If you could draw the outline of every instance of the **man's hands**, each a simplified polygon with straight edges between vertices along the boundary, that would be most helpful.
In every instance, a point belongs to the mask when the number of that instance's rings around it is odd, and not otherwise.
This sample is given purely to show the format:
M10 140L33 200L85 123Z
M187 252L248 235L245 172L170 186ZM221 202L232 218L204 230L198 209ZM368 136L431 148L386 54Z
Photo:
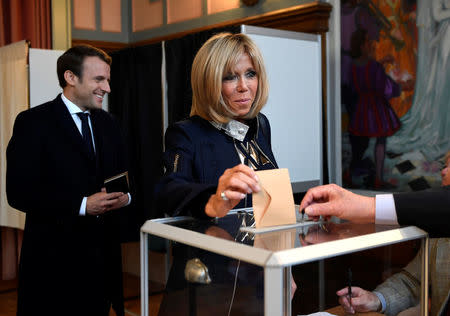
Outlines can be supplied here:
M303 199L300 205L300 210L305 209L306 214L311 218L317 220L321 215L325 217L335 216L339 218L349 220L356 223L373 223L375 220L375 198L362 196L351 192L335 184L330 184L309 189Z
M351 299L351 305L348 296L348 289L347 287L340 290L336 293L339 297L339 302L346 312L352 314L356 312L363 312L376 311L380 310L381 302L375 294L371 292L358 287L351 287L352 298Z
M261 189L258 183L258 179L255 172L249 167L243 164L240 164L230 169L227 169L219 179L218 186L215 194L211 196L205 207L205 213L211 217L223 217L243 199L248 194L255 192L259 192ZM221 196L222 192L227 200L224 200Z
M97 216L105 213L105 212L120 208L128 204L128 195L121 192L106 193L105 187L101 189L103 190L88 197L86 203L86 214Z

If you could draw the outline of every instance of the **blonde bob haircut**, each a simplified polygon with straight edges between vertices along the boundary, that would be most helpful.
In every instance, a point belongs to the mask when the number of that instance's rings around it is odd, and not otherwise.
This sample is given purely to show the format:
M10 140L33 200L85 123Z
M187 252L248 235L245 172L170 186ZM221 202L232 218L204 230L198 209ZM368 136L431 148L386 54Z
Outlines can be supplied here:
M248 54L253 64L258 80L258 86L256 96L250 110L242 119L251 119L257 116L260 111L267 101L268 95L268 81L261 53L256 45L247 35L243 34L220 33L210 38L200 49L196 55L192 65L191 80L193 95L191 111L190 116L197 115L207 120L211 120L220 123L227 123L232 119L236 118L236 114L231 109L224 101L222 95L222 80L228 74L233 72L232 70L237 63L240 57L244 54Z

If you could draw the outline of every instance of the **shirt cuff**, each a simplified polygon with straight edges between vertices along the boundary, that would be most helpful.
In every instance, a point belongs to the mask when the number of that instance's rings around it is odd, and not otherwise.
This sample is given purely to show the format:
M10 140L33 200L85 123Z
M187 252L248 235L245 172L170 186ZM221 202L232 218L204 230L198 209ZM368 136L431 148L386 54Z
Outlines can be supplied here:
M394 199L392 194L380 194L376 196L375 219L375 224L388 225L398 225L397 216L396 212Z
M131 197L130 193L127 193L128 197L128 203L124 206L126 206L130 205L131 201Z
M381 303L381 310L376 312L384 313L384 312L386 309L386 301L384 297L380 292L374 291L372 292L377 296Z
M81 204L79 212L80 217L81 216L85 216L86 214L86 207L87 197L84 197Z

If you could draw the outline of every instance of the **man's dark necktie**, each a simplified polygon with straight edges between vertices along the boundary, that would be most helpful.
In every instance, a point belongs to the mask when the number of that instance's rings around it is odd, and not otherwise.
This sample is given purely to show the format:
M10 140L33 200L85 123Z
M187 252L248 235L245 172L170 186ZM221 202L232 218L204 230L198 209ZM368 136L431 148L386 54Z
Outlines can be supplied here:
M88 121L89 114L80 112L76 114L80 117L82 124L82 137L84 142L87 147L88 151L92 156L92 157L95 156L95 153L92 140L92 136Z

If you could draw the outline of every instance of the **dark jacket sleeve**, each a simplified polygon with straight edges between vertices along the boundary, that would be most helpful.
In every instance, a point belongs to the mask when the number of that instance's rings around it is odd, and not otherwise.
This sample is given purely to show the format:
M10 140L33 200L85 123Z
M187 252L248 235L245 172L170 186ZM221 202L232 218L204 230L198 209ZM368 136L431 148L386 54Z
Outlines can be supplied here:
M53 181L52 176L46 172L44 166L50 162L44 160L46 156L45 152L51 149L46 147L45 140L48 135L42 132L38 125L40 121L36 115L32 115L29 110L19 114L16 118L11 139L8 145L6 154L7 158L6 189L8 203L13 207L28 214L40 215L44 216L44 214L36 214L45 210L45 217L61 217L73 215L77 215L83 198L82 194L78 194L69 190L62 190L56 193L48 188L47 184ZM63 206L68 212L61 212Z
M204 208L210 196L215 193L217 186L216 182L210 184L200 181L200 175L196 174L195 161L196 152L194 141L184 128L177 124L168 128L165 137L165 151L163 161L165 170L165 174L161 181L157 184L155 192L156 206L160 216L166 214L173 216L185 215L199 217L208 217L204 212Z
M394 194L394 198L398 221L400 225L414 225L428 232L431 237L450 237L450 186L446 186L441 188L428 191L419 192Z

